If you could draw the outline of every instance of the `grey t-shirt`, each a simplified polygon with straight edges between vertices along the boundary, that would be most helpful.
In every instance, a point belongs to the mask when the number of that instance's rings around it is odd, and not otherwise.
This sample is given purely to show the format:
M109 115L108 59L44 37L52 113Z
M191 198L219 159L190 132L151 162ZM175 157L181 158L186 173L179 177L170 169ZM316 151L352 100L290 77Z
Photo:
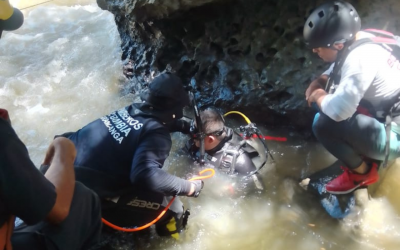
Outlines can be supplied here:
M341 121L350 118L355 112L361 100L364 99L370 103L375 108L379 110L378 105L385 99L400 89L400 63L389 51L380 45L376 44L367 44L356 48L348 55L341 69L341 79L339 85L333 94L328 94L324 99L321 105L321 110L332 119L336 121ZM332 70L332 64L329 69L323 73L328 75Z

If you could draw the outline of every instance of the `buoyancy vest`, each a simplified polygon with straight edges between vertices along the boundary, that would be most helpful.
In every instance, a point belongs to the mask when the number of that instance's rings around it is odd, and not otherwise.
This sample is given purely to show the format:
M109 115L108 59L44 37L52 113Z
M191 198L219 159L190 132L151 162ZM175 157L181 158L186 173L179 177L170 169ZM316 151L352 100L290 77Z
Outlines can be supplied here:
M227 136L222 140L218 146L211 150L206 151L206 158L207 162L215 167L228 174L233 174L238 173L241 175L254 174L266 161L266 157L262 163L259 158L260 153L245 140L238 134L230 128L226 128ZM198 148L190 146L189 144L188 149L192 157L196 159L198 152ZM265 154L265 152L261 152L261 154ZM246 153L246 157L242 156Z

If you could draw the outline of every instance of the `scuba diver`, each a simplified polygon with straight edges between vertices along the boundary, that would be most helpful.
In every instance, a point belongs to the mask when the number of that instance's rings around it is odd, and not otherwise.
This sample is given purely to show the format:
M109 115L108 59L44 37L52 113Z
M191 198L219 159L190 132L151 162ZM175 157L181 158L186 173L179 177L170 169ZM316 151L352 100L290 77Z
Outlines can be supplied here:
M102 200L102 209L103 219L119 227L134 227L141 226L151 221L159 215L174 196L198 197L203 187L203 181L182 179L168 173L162 169L164 163L170 152L172 142L168 125L175 120L183 117L183 107L189 104L189 97L180 78L172 73L163 73L155 78L141 94L142 103L136 103L104 116L92 122L75 132L61 135L73 141L77 149L77 156L75 162L76 178L96 192ZM183 203L176 197L164 216L155 224L158 235L177 238L187 222L188 212L184 212Z
M75 180L74 168L73 163L76 154L76 150L72 142L65 138L58 138L53 141L48 148L43 163L48 165L48 172L43 176L31 160L26 147L14 130L7 110L0 108L0 249L5 250L52 250L89 249L99 242L102 224L101 219L100 199L94 192ZM2 30L16 30L23 24L23 15L18 9L11 7L8 1L0 0L0 37Z
M237 112L245 117L249 124L240 128L242 135L230 128L225 126L225 121L223 116L214 108L209 107L199 112L195 119L190 122L182 119L175 124L171 131L188 134L192 137L186 144L185 150L189 153L193 160L201 165L210 165L214 168L233 176L246 177L242 179L248 180L244 184L252 183L255 190L263 190L264 188L261 178L258 172L266 163L270 154L261 136L259 129L242 114Z
M0 0L0 39L3 31L12 31L17 29L21 27L24 21L24 17L21 11L18 9L11 6L8 0Z

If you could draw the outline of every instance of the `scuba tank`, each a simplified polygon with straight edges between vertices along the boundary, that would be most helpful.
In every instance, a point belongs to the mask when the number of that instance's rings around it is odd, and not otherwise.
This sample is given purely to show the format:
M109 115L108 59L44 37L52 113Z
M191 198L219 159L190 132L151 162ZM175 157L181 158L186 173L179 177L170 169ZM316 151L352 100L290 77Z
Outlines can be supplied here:
M254 133L253 130L256 129L255 124L251 123L248 125L244 126L240 126L239 130L243 133L242 139L243 138L246 144L253 148L258 152L258 156L252 158L252 160L257 169L258 170L262 168L263 166L267 161L268 157L266 147L263 143L263 139L259 138L257 138L257 134Z
M244 118L247 123L247 125L239 127L239 130L242 134L243 141L242 144L243 149L247 145L254 149L259 155L252 157L252 163L256 166L256 170L247 175L252 175L260 170L264 166L265 166L269 156L274 161L273 157L264 141L264 137L261 132L256 126L256 124L251 122L249 118L242 113L237 111L230 111L223 115L226 116L234 113L240 115Z

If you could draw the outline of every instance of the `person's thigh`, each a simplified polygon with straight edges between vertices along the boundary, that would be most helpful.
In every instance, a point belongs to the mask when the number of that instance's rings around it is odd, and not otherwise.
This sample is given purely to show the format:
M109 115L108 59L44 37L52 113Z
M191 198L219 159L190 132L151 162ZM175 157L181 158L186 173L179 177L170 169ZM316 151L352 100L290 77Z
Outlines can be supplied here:
M350 168L355 168L359 166L363 160L363 157L366 157L377 160L383 160L385 156L386 135L385 126L374 118L356 113L349 119L340 122L336 122L323 114L317 114L314 120L313 127L313 131L317 138L329 152L342 161ZM400 156L400 142L397 135L393 132L390 133L390 155L389 159L393 159Z
M386 137L386 133L384 124L371 117L359 114L357 114L350 119L348 123L348 127L346 130L346 142L353 147L355 151L359 154L373 159L380 160L384 160L385 156ZM400 145L397 134L392 131L389 133L390 143L389 159L393 159L400 156Z
M76 182L74 193L69 215L67 217L60 225L53 225L46 222L42 222L32 226L23 225L15 229L12 239L12 244L18 247L13 249L37 249L32 246L38 247L43 250L45 249L54 250L88 249L93 245L99 242L101 229L101 211L99 199L95 193L84 186L83 184Z
M314 134L320 143L333 155L344 163L347 167L351 168L355 168L359 166L362 162L362 158L359 153L355 150L353 146L348 143L349 125L348 120L337 122L322 113L317 113L314 119L312 128ZM356 137L356 135L353 136L357 138L358 132Z

